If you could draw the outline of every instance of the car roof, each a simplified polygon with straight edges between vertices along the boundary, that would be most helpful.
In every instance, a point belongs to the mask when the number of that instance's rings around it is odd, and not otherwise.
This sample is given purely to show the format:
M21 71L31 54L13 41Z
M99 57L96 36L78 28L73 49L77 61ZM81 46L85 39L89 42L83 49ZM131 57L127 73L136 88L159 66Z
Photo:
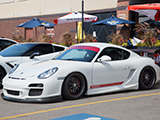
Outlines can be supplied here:
M18 44L51 44L49 43L37 42L25 42L21 43Z
M98 42L91 42L89 43L82 43L74 45L76 46L81 46L82 45L87 46L91 46L100 48L111 47L116 47L123 48L120 46L108 43Z
M7 38L5 38L1 37L0 40L6 40L11 41L17 43L19 43L17 41Z
M35 45L46 44L50 44L54 46L66 48L68 47L56 44L49 43L41 42L25 42L23 43L17 43L20 44L30 44L31 46L31 44Z

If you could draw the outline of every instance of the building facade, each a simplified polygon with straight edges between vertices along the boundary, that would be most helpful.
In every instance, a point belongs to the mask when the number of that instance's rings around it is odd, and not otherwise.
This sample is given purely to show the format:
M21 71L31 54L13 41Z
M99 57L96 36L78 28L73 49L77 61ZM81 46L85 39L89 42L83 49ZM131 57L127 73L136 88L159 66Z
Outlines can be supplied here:
M70 12L77 11L81 12L82 8L82 0L0 0L0 37L5 37L13 39L19 39L21 38L27 40L32 40L36 41L35 38L35 28L31 29L29 29L14 27L21 23L28 21L35 17L45 21L52 22L53 24L53 20L69 13ZM129 20L136 21L134 16L136 15L125 10L127 6L133 4L151 3L155 2L159 2L159 0L84 0L84 11L85 13L94 15L98 16L98 20L102 20L114 15L121 18ZM72 35L73 39L75 39L76 29L76 23L64 23L66 24L62 24L54 26L54 28L51 28L47 31L51 30L53 33L53 42L60 43L61 43L61 37L64 33L68 32ZM85 30L86 34L92 34L94 30L95 31L97 36L98 41L103 42L107 42L106 40L106 36L109 36L112 32L112 27L110 26L94 26L93 27L91 23L85 23ZM37 39L38 42L42 34L46 33L46 29L43 27L38 27L37 29L38 37L38 41ZM117 26L117 30L120 30L122 26ZM133 15L128 15L131 14Z

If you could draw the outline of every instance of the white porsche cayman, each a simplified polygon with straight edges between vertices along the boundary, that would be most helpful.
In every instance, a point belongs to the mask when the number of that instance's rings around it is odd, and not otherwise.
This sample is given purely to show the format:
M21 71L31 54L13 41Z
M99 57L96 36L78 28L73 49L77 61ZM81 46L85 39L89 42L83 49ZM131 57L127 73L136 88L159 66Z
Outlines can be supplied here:
M110 44L104 43L83 43L72 46L65 51L53 60L29 66L27 62L13 68L10 74L5 77L3 83L4 87L3 89L2 96L4 99L16 101L35 102L40 102L51 101L57 98L62 97L66 99L75 99L79 98L85 94L88 95L98 94L110 92L126 90L133 89L151 89L158 80L159 78L159 67L153 62L155 61L150 58L141 57L135 53L129 50L122 47Z

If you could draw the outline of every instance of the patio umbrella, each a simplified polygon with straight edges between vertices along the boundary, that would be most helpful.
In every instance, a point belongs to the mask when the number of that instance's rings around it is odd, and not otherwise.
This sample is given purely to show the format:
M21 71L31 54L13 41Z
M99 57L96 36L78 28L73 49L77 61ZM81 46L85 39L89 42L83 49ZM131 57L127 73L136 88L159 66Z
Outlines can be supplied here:
M22 23L16 26L16 27L20 27L31 28L42 26L47 27L52 27L56 25L53 23L48 22L40 20L36 18L33 18L33 19L24 23Z
M94 25L109 25L116 26L117 25L126 23L127 24L133 24L136 22L125 20L126 19L121 19L114 16L110 16L112 17L96 22L91 24Z
M16 26L17 27L21 27L30 28L34 28L35 26L36 34L36 40L37 38L37 27L42 26L47 27L51 27L55 26L55 24L48 22L40 20L36 18L33 18L33 19L24 23L22 23Z
M82 22L82 13L75 11L77 12L71 12L68 14L57 19L56 19L52 21L56 24L59 24L73 22ZM97 16L86 14L84 14L84 22L93 22L97 21Z
M146 4L134 5L129 5L128 7L128 11L131 11L129 10L133 11L143 14L156 21L159 21L160 19L160 3L154 3L150 4Z
M76 12L71 12L68 14L52 21L56 24L61 24L65 23L76 22L76 29L77 27L77 22L82 22L82 13L75 11ZM83 22L93 22L97 21L97 16L86 14L84 12L83 17ZM78 42L78 39L77 40Z
M124 23L129 24L133 24L136 22L130 21L123 19L118 18L113 15L111 17L97 22L91 24L94 25L108 25L113 26L113 32L114 30L114 26L121 24L126 24Z

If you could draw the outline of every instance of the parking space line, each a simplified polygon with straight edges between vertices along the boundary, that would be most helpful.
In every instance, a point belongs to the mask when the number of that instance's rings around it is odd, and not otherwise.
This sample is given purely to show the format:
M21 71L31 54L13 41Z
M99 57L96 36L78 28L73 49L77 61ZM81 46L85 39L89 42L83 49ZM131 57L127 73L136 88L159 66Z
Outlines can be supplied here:
M146 94L134 96L125 97L112 99L100 101L93 102L80 104L68 106L56 108L45 110L32 112L23 114L15 115L16 116L11 116L0 118L0 120L3 120L8 119L21 117L26 116L37 114L41 113L45 113L46 112L60 110L65 109L78 107L90 105L96 104L109 102L123 100L135 98L145 97L149 96L160 95L160 93L154 93L150 94Z

